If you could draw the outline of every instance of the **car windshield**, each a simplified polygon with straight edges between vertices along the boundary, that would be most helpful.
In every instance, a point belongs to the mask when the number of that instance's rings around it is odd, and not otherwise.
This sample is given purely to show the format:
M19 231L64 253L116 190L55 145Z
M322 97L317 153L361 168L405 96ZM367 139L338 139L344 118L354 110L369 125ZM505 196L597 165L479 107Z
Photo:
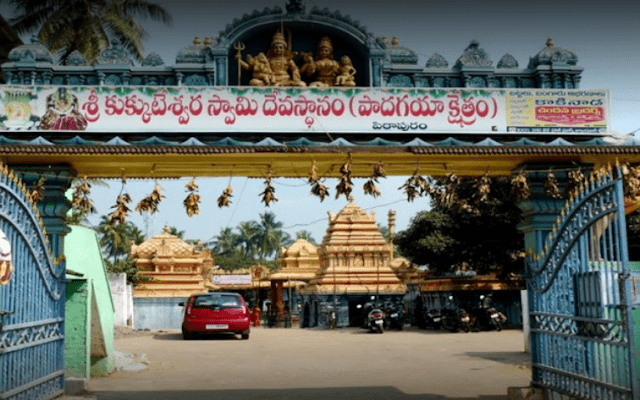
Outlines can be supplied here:
M239 297L234 295L205 295L205 296L197 296L194 303L194 307L199 308L228 308L241 307L242 305Z

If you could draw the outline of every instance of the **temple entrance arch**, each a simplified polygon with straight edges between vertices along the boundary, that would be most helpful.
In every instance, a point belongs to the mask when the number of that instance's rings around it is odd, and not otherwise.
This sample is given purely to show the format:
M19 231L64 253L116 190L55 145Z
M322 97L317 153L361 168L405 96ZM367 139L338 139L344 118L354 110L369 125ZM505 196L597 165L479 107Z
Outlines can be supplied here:
M422 68L414 51L370 34L355 21L337 13L304 9L303 2L289 2L286 12L274 9L249 15L230 24L216 39L197 40L178 54L175 67L165 67L161 58L149 56L141 67L134 67L117 45L103 53L94 66L76 54L67 65L55 65L54 57L44 46L33 43L13 49L3 67L8 85L0 86L0 156L5 163L39 177L59 168L67 170L68 175L92 178L172 178L190 176L309 177L311 170L321 179L340 179L346 185L352 177L370 177L375 164L383 165L387 175L410 176L417 170L423 175L444 176L453 171L459 176L503 176L517 173L523 164L577 164L597 167L617 162L640 163L640 148L635 140L616 136L609 125L608 90L578 90L582 71L574 54L549 41L524 69L508 53L495 65L478 43L472 41L457 60L451 64L436 52ZM355 86L308 87L317 77L308 77L307 86L268 85L262 77L263 85L252 86L248 70L238 77L237 50L255 56L269 49L279 28L283 31L279 43L291 44L290 52L313 52L326 35L331 41L335 56L353 55ZM526 204L527 220L523 227L527 247L538 252L560 209L543 200ZM63 255L60 244L65 226L59 222L67 208L62 185L55 176L55 190L49 189L44 222L57 256ZM316 323L322 310L316 299L308 306L310 322ZM543 184L539 178L531 188L540 192ZM298 53L297 67L304 67ZM55 318L64 317L61 308Z

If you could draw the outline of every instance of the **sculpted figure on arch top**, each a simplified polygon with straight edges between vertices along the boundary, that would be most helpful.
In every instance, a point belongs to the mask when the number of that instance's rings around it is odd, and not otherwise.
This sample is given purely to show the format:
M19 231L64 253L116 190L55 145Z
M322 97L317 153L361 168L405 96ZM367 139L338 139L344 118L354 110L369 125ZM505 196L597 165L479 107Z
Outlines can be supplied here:
M356 71L350 58L346 55L341 58L341 62L335 61L333 43L328 36L323 36L317 44L316 53L304 52L298 53L291 50L291 38L287 41L282 31L277 31L273 37L267 54L261 52L254 56L248 54L245 62L240 51L235 56L240 69L253 72L252 78L249 83L253 86L307 86L306 82L301 79L303 75L311 87L342 86L355 86L354 78ZM302 58L302 67L298 68L294 59L299 54ZM238 42L238 49L242 50L245 46Z
M334 49L330 37L324 36L320 40L317 46L316 52L313 57L308 53L303 54L304 62L300 72L313 79L309 86L315 87L330 86L351 86L352 79L346 78L350 73L352 78L355 73L355 69L351 70L341 70L341 65L334 58ZM343 78L337 79L341 74L344 74Z
M255 59L250 54L247 57L248 62L243 61L241 53L237 53L235 57L242 69L248 70L252 70L254 74L250 84L254 86L307 86L301 79L299 70L294 61L295 53L292 52L289 45L282 32L276 32L272 39L269 50L265 57L261 52Z

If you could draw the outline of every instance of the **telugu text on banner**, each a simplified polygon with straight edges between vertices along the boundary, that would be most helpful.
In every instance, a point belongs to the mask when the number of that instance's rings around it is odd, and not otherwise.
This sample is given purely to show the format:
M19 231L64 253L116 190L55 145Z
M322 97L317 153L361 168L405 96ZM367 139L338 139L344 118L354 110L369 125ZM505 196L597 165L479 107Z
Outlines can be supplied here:
M0 130L9 131L29 130L56 131L177 133L181 132L234 133L240 132L259 133L281 132L300 133L310 132L341 133L427 133L554 132L598 133L608 131L608 90L500 89L451 89L429 88L406 89L364 88L269 88L241 87L132 87L0 86Z

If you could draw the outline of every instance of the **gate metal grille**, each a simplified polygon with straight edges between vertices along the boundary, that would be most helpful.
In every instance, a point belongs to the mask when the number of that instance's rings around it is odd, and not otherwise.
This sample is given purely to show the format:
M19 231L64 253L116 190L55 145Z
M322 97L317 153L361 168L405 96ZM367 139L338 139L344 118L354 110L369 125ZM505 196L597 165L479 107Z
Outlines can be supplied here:
M541 254L528 262L532 278L528 283L531 319L532 383L547 389L552 396L599 400L610 399L639 400L635 359L634 334L631 310L629 268L622 184L621 178L614 179L613 172L600 173L586 182L576 197L568 201Z
M38 214L27 198L24 186L4 167L0 174L0 228L6 235L12 247L14 274L8 285L0 287L0 310L13 312L4 316L4 323L0 335L0 399L48 399L62 395L64 388L64 277L64 262L54 264L51 259L48 240L43 234Z

